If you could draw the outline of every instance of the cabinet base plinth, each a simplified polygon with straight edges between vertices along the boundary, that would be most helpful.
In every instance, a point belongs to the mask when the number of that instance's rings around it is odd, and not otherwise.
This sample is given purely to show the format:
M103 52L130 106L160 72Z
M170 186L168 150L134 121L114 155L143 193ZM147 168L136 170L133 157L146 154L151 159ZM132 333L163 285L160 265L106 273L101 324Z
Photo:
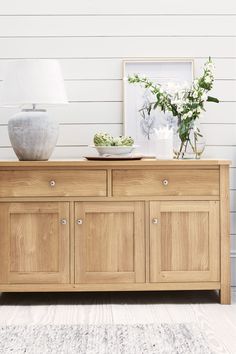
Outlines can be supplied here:
M65 292L88 292L99 291L103 292L110 291L155 291L196 290L220 290L220 282L203 282L199 283L195 283L154 283L112 284L47 284L10 284L0 285L0 292Z

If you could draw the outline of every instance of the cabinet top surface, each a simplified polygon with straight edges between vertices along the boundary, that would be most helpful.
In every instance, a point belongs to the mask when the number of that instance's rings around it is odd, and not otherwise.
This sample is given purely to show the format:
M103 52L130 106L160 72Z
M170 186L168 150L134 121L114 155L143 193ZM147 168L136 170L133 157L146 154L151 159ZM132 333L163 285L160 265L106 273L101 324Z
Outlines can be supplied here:
M90 167L97 168L102 167L106 168L113 167L124 167L135 166L139 167L150 166L196 166L196 167L201 166L224 165L228 165L232 162L229 160L215 159L185 160L163 160L149 159L145 158L147 159L137 160L101 161L89 161L84 159L70 160L60 160L38 161L26 161L8 160L4 160L0 161L0 168L9 167L20 167L57 167Z

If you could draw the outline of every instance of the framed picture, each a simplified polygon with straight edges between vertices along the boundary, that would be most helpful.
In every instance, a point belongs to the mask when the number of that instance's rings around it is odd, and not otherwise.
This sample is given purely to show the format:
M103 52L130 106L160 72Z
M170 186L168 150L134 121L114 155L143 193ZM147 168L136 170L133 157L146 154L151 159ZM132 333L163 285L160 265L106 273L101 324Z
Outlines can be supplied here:
M123 62L123 71L124 95L123 99L124 105L124 134L133 137L137 146L138 144L137 152L147 156L153 156L155 151L154 129L163 126L174 126L177 122L170 113L163 113L156 109L148 113L148 104L153 101L154 98L148 89L143 88L137 84L128 84L128 77L136 74L144 76L150 79L152 82L160 84L167 88L177 85L189 85L192 83L194 76L194 63L193 59L154 59L134 60L130 59Z

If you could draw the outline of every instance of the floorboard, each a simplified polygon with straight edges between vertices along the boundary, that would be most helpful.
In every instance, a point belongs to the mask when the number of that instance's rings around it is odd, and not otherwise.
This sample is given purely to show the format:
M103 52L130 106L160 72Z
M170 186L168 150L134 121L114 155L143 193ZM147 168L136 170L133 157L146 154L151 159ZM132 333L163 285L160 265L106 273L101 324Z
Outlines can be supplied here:
M39 324L122 324L145 323L167 323L194 322L199 324L207 333L213 342L215 337L232 354L236 354L236 289L232 291L232 305L220 305L218 302L218 294L213 291L153 292L95 293L4 293L0 295L0 325Z

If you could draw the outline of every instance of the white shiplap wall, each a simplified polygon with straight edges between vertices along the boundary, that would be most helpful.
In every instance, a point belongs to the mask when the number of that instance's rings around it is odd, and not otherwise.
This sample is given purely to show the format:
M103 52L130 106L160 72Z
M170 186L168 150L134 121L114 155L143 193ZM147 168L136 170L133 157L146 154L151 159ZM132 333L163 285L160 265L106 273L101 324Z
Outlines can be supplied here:
M69 107L50 109L52 115L58 118L61 124L61 131L59 140L53 158L75 158L89 151L87 147L96 131L101 130L117 134L122 133L122 59L142 57L195 57L196 74L200 73L202 65L210 54L216 65L216 79L214 93L222 102L218 105L210 104L204 119L202 128L208 144L206 154L211 157L232 159L231 178L231 213L232 265L234 276L234 285L236 285L236 112L236 0L212 0L167 0L163 1L123 0L116 1L106 0L42 0L38 1L26 0L0 0L0 80L2 80L7 60L18 58L57 58L61 63L63 70L70 102ZM14 158L7 132L7 122L14 110L1 108L0 113L0 159Z

